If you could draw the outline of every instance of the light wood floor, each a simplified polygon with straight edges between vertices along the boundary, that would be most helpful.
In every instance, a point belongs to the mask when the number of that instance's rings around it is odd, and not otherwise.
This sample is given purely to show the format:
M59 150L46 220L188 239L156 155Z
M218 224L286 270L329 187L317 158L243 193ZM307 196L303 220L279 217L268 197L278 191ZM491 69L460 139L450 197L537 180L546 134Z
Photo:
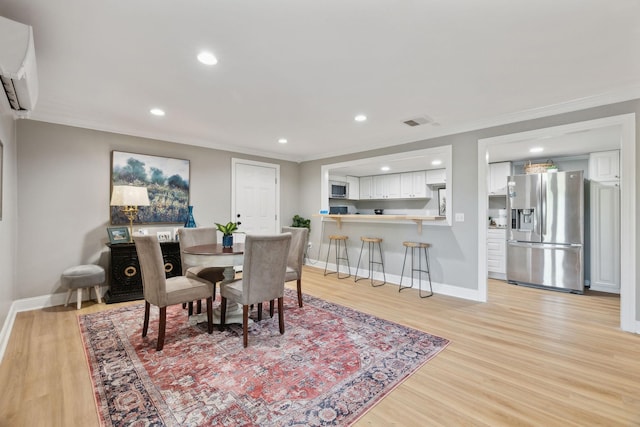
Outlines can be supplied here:
M396 285L373 288L366 281L338 280L333 276L323 277L321 270L305 266L302 289L306 293L447 338L453 342L358 421L359 426L640 426L640 336L619 331L619 297L590 291L583 296L514 286L498 281L489 281L489 303L478 303L439 295L421 300L413 289L398 293ZM57 307L18 314L0 370L0 426L97 426L98 422L89 376L77 323L77 315L117 307L85 302L82 309Z

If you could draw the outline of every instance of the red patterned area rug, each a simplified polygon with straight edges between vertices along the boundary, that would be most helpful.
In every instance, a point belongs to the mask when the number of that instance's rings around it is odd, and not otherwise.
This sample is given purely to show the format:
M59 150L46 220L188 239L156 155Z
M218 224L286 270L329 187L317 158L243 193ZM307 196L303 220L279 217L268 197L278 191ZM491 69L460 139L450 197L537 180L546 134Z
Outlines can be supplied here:
M179 305L168 308L166 338L163 351L156 352L157 308L152 307L149 334L144 340L141 336L144 305L133 305L78 317L92 378L101 424L108 426L295 426L350 425L415 371L447 346L448 340L306 295L304 308L298 308L295 293L287 289L285 297L285 335L279 335L277 311L272 319L266 309L264 319L250 326L248 348L242 348L242 325L230 325L222 333L215 327L212 335L206 334L206 324L189 325L186 312Z

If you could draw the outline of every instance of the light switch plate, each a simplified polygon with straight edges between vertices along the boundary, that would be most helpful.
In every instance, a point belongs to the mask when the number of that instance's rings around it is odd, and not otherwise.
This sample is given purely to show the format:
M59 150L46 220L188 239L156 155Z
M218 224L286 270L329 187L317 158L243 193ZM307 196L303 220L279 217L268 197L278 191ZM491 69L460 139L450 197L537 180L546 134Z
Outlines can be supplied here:
M456 213L455 216L455 221L458 222L464 222L464 213Z

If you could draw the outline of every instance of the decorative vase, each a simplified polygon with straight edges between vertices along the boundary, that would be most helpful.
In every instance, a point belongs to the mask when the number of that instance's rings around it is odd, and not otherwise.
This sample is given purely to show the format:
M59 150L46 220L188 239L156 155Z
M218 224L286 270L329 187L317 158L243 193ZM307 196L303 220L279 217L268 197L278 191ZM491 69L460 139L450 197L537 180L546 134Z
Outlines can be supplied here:
M196 227L196 223L193 216L193 206L188 206L188 213L186 221L184 225L185 228L194 228Z
M231 248L233 245L233 235L223 235L222 242L223 248Z

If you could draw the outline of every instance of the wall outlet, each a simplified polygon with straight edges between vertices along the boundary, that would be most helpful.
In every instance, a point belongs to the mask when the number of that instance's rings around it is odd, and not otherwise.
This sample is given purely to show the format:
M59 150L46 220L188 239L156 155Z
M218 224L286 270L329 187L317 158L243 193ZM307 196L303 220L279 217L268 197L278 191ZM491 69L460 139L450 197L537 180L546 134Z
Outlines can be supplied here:
M464 213L456 213L455 216L455 221L458 222L464 222Z

